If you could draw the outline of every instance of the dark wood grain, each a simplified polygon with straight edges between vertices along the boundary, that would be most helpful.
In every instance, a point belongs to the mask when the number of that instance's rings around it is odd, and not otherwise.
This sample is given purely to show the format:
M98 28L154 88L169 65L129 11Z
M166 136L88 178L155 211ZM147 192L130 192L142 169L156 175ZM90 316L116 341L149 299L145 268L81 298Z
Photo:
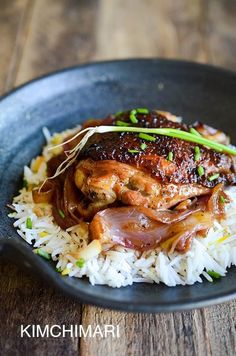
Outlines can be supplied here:
M210 63L236 69L235 28L236 2L232 0L174 0L99 0L49 0L0 0L0 92L47 72L90 60L135 57L146 57L155 56L187 59ZM82 307L76 302L63 296L38 279L4 261L0 265L0 321L0 344L1 354L8 355L78 355L157 355L236 355L235 313L236 302L227 303L222 305L184 313L162 314L140 314L124 313L87 306ZM47 324L81 324L85 327L89 325L119 324L121 338L95 338L35 339L19 338L20 324L30 323Z
M63 1L39 1L35 0L29 1L19 0L12 2L12 8L7 1L0 1L0 16L4 21L0 23L0 34L5 36L6 43L4 49L0 46L3 59L0 58L0 87L2 91L9 89L17 84L49 71L88 60L92 49L94 34L94 20L96 13L96 1L72 1L68 3ZM63 355L66 350L67 355L78 355L80 339L68 337L62 338L36 339L20 338L20 324L61 325L80 324L81 314L81 305L65 297L44 283L40 281L38 277L34 278L12 264L0 261L0 281L1 285L0 300L0 320L5 320L0 325L0 346L1 354L18 355Z
M235 339L235 302L225 304L184 313L154 314L123 314L118 312L105 310L93 307L85 307L82 321L85 326L91 324L119 324L120 328L120 338L118 339L111 337L100 339L98 349L98 340L94 339L83 339L81 343L81 355L92 355L97 349L99 351L98 355L103 355L106 350L109 354L140 355L191 355L235 355L236 348Z
M63 351L67 350L67 355L75 355L79 353L79 340L76 338L71 338L67 333L65 338L28 338L27 336L21 337L21 325L26 326L30 324L35 325L40 324L42 328L48 324L49 326L56 325L66 325L67 328L71 324L79 324L81 319L81 309L79 304L72 300L70 300L52 289L49 285L40 281L38 276L35 277L13 265L1 263L0 268L1 280L0 307L0 348L4 355L49 355L53 354L58 355L63 355Z
M211 57L211 61L215 64L236 70L236 39L235 22L236 6L236 2L231 0L213 1L208 0L207 3L208 22L206 25L208 41L209 45L209 49Z
M205 20L204 16L205 6L203 2L199 0L190 1L186 0L174 0L158 1L148 0L144 1L128 0L130 1L123 0L110 2L109 0L102 0L100 3L100 10L98 14L98 20L99 26L97 35L98 43L96 54L96 58L100 59L104 58L108 59L115 58L160 56L159 57L192 59L200 61L207 61L207 52L204 44L205 40L204 26Z
M26 42L24 48L23 55L20 61L16 80L16 84L20 84L35 77L51 71L88 61L93 55L95 44L95 32L97 0L72 0L68 1L54 0L34 0L34 4Z
M28 0L14 0L10 1L6 0L1 0L0 5L0 92L6 91L6 90L13 86L14 80L14 75L15 69L17 65L21 50L21 41L24 36L25 28L27 21L27 16L31 6L29 6Z

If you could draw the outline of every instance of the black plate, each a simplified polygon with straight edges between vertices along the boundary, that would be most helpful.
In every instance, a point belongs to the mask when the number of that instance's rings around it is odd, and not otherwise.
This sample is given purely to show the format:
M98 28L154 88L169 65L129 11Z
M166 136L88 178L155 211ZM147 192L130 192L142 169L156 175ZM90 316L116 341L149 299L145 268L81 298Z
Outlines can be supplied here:
M231 72L214 67L179 61L145 59L107 62L86 65L61 71L31 82L10 93L0 101L0 193L0 246L3 254L13 258L21 265L27 265L64 292L75 297L84 302L110 308L131 311L160 312L183 310L224 302L236 297L236 268L231 268L226 277L213 283L206 282L188 286L167 287L163 285L145 284L135 284L129 287L114 289L104 286L91 286L87 280L65 277L55 272L53 264L33 254L31 247L19 237L12 226L13 220L7 217L8 211L6 204L11 202L12 198L17 192L21 183L23 166L39 153L44 143L41 128L46 125L51 131L60 131L74 126L89 117L101 117L118 110L139 107L159 108L182 116L189 122L200 120L224 130L230 134L236 143L236 74Z

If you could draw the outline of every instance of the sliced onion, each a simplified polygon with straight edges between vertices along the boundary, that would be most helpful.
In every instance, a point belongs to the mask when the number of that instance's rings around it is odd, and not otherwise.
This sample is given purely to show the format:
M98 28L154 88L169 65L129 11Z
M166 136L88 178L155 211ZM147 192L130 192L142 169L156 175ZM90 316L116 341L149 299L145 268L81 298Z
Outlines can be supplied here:
M166 250L173 250L172 247L184 253L189 246L187 240L195 235L199 231L209 229L212 225L212 214L207 212L197 211L193 212L187 217L182 215L182 220L178 221L175 215L172 223L164 223L153 219L145 214L137 207L124 207L122 208L116 208L106 209L96 214L90 225L90 232L93 239L98 239L103 243L118 244L130 248L142 251L152 249L160 246Z

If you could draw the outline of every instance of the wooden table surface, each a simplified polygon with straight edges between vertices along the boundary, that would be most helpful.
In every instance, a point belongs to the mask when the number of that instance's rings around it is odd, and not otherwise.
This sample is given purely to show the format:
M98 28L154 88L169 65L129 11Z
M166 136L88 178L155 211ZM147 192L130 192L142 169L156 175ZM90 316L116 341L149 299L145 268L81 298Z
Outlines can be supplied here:
M157 57L180 58L211 63L233 69L236 68L235 30L236 0L66 0L0 0L0 92L4 93L15 86L47 72L88 61L107 59L137 57ZM0 355L9 355L150 355L236 355L236 349L236 301L217 306L182 313L164 314L129 314L83 305L66 297L38 279L23 272L11 263L1 262L0 317ZM89 325L119 324L121 337L117 338L41 338L20 338L20 324L60 324L81 324L85 327Z

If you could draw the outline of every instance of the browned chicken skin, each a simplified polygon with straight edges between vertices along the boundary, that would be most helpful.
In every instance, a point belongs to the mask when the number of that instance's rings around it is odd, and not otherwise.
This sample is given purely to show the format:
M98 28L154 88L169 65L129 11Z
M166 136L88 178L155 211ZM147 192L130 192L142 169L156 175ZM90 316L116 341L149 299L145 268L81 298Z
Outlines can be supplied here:
M90 209L93 205L95 211L98 204L101 210L116 202L125 205L148 207L152 209L168 209L187 199L209 193L211 188L222 182L229 184L235 181L234 160L231 156L215 152L200 145L200 159L196 162L195 155L196 144L171 137L152 135L157 139L153 143L139 138L137 133L113 133L96 134L90 138L78 159L79 162L76 167L75 178L76 185L86 198L91 201ZM135 126L150 127L171 127L189 131L190 127L172 121L166 118L163 113L153 112L146 115L137 114L138 122ZM215 139L226 140L227 136L205 125L198 124L194 127L199 130L209 138L212 134ZM90 122L84 126L95 125L113 125L118 120L113 115L102 121ZM119 120L130 123L129 113L125 113L119 116ZM208 177L216 173L220 173L219 178L209 181ZM204 168L204 175L200 177L197 170L200 165ZM147 149L142 150L140 146L144 141ZM167 159L170 151L173 156L171 161ZM129 150L136 150L139 152L129 152Z
M178 184L199 184L202 186L211 188L221 182L228 184L235 184L235 159L231 156L214 151L203 146L181 140L180 139L157 135L151 135L156 138L155 142L146 141L138 137L138 134L128 133L109 132L107 133L93 135L88 141L80 155L79 159L84 158L89 158L95 161L113 160L131 165L145 172L162 184L167 184L171 183ZM174 122L168 119L162 114L153 111L146 115L137 113L138 123L131 126L159 128L174 128L186 131L190 131L190 126ZM94 122L97 125L115 125L117 118L111 116L104 120ZM130 124L129 113L125 113L119 116L119 119ZM199 161L195 160L195 146L199 146L201 153ZM208 177L218 172L221 175L216 179L210 182ZM203 166L205 174L200 177L197 170L199 166ZM168 161L168 155L171 151L173 155L172 161ZM140 146L143 142L148 146L143 151ZM211 131L205 129L208 138L211 138ZM212 133L213 139L217 139L216 130ZM140 152L132 153L128 150L136 150ZM87 126L94 125L91 121ZM223 138L221 134L220 140Z

